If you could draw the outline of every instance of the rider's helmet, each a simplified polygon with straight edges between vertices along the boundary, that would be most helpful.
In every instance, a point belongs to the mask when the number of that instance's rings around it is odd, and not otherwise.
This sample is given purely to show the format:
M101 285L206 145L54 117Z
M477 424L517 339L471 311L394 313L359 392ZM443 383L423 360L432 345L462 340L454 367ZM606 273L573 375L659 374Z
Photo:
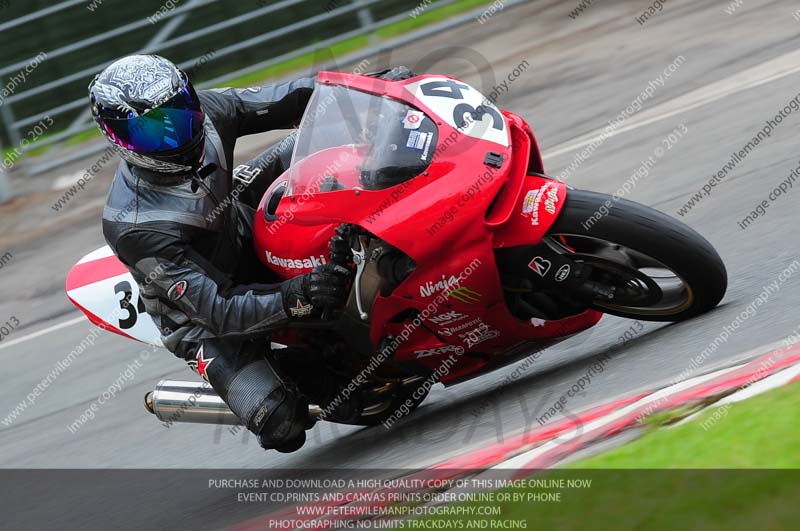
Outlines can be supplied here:
M375 127L371 128L373 140L361 169L361 183L367 190L381 190L407 181L424 172L431 163L438 141L438 131L435 123L421 112L408 109L408 116L414 113L422 119L411 129L405 128L401 116L385 117L381 116Z
M92 114L103 135L119 148L119 155L132 165L160 172L173 173L186 173L199 169L203 158L204 142L204 115L197 94L183 71L171 62L157 55L133 55L117 60L101 72L89 85L89 95Z

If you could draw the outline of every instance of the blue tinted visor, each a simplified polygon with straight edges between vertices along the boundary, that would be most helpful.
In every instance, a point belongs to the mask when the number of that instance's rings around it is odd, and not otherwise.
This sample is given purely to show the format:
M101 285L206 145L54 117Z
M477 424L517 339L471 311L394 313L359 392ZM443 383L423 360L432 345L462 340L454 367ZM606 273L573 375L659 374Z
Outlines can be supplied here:
M187 85L171 98L159 106L136 117L132 112L127 119L104 119L102 126L116 144L141 154L167 152L179 149L188 145L200 134L203 128L204 116L195 92Z

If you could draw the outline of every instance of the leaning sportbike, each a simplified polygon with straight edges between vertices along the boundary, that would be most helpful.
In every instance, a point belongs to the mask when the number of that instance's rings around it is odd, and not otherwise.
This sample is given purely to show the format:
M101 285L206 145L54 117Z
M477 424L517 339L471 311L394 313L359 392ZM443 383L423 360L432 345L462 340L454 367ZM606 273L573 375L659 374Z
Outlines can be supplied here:
M609 195L575 189L545 174L540 150L529 124L518 115L499 109L468 83L443 75L422 75L398 82L358 75L322 72L297 134L291 167L267 189L256 215L254 238L257 252L273 278L289 279L330 261L328 246L335 233L348 240L353 253L354 278L347 305L331 322L314 326L293 324L273 332L266 353L285 375L293 379L310 403L309 419L360 425L389 424L418 406L434 383L453 385L512 363L596 325L604 314L649 321L682 321L714 308L726 292L727 276L723 262L710 243L687 226L651 208ZM140 302L138 286L107 246L87 255L69 272L67 295L96 324L129 338L160 346L159 333ZM165 422L239 423L236 417L205 382L164 380L145 396L146 409ZM298 317L311 310L301 304L290 311Z

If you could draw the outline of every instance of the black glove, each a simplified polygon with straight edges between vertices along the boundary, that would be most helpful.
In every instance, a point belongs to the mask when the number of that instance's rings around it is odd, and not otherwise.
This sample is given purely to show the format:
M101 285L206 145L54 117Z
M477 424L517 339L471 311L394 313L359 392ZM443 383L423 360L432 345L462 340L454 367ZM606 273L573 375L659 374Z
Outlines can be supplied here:
M405 66L399 66L390 69L378 72L368 73L366 75L390 81L401 81L415 76L416 74Z
M335 231L335 235L331 238L330 245L330 252L329 254L331 263L341 265L350 268L353 261L353 254L349 242L349 238L346 233L348 229L347 230L347 225L339 225Z
M338 310L345 304L349 293L348 287L353 273L346 268L336 264L327 264L316 268L310 273L293 278L282 283L281 288L285 313L291 318L304 319L333 318L333 310Z

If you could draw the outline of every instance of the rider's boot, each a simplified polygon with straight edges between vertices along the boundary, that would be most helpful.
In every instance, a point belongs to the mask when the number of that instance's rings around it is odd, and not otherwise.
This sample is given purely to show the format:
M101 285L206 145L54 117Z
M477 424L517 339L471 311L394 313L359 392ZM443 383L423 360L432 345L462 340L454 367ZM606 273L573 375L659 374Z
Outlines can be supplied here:
M289 453L298 449L305 443L305 430L309 423L308 403L293 384L281 378L261 351L260 346L264 343L244 342L227 339L213 339L204 341L199 349L194 353L195 359L190 361L190 365L195 366L198 373L206 379L247 428L257 436L262 447Z

